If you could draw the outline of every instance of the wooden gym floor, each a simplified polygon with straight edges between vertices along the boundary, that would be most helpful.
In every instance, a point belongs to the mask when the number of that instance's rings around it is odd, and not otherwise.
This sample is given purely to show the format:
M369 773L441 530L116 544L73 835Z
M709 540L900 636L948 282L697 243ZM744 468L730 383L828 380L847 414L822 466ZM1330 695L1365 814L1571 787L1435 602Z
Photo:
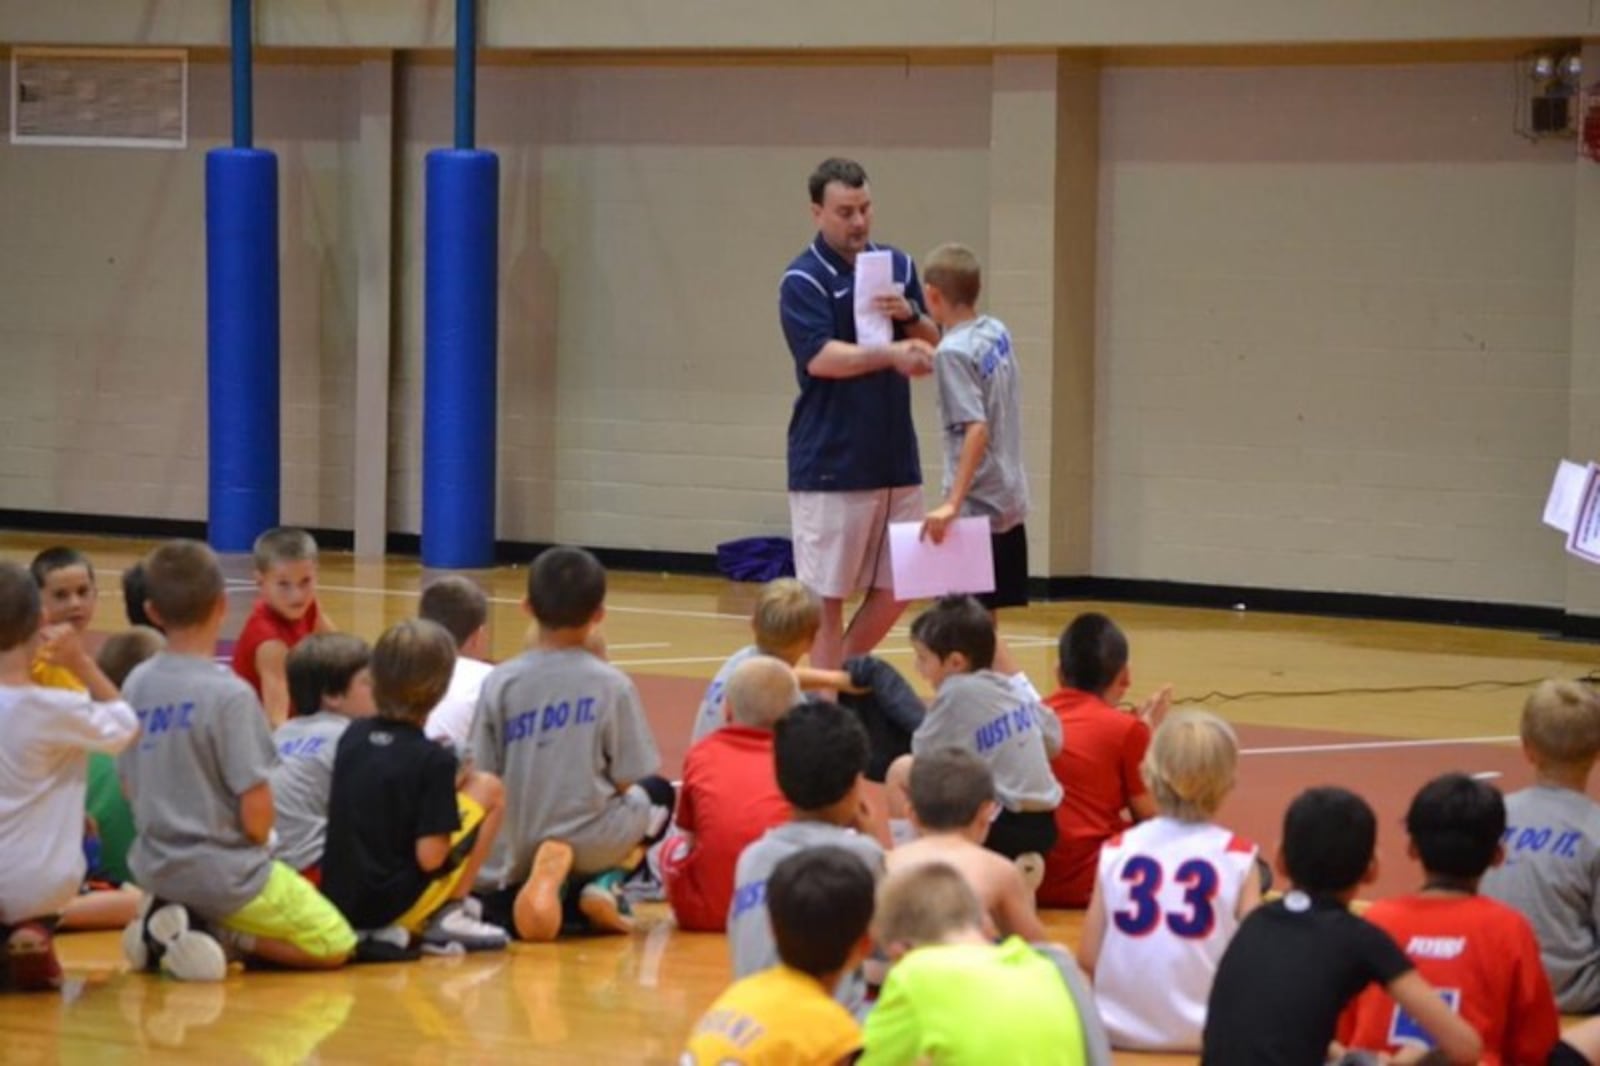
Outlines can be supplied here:
M11 1064L192 1060L282 1064L306 1061L491 1062L521 1055L540 1062L673 1063L689 1026L729 979L723 938L678 932L663 906L646 906L634 936L517 946L505 954L356 968L325 975L250 973L207 987L124 973L115 933L65 935L57 942L70 979L63 995L0 997L0 1061ZM1453 768L1488 775L1509 792L1531 780L1515 745L1517 715L1528 686L1484 684L1587 675L1600 657L1596 648L1522 633L1420 625L1075 602L1042 604L1006 615L1002 626L1040 689L1051 688L1055 637L1072 615L1101 608L1119 620L1132 639L1135 695L1172 681L1182 702L1203 702L1238 726L1243 754L1239 785L1221 819L1272 852L1283 807L1298 789L1337 782L1362 791L1379 811L1383 875L1372 896L1413 888L1419 875L1405 857L1401 816L1414 788L1433 775ZM754 587L701 578L615 573L605 628L614 662L631 672L641 689L669 773L676 773L703 685L728 653L745 643ZM413 559L360 564L343 554L323 557L319 598L339 626L373 640L385 625L413 613L422 570ZM0 557L23 561L50 543L70 543L90 553L100 571L99 632L124 625L117 573L154 543L139 540L0 535ZM524 571L505 567L478 574L493 598L492 632L496 660L516 653L525 638ZM248 561L230 560L235 616L241 620L252 600ZM1066 943L1075 943L1082 918L1073 912L1046 912L1046 925ZM879 652L910 674L904 625ZM1129 1063L1191 1062L1191 1057L1122 1056ZM1207 694L1292 693L1227 699Z

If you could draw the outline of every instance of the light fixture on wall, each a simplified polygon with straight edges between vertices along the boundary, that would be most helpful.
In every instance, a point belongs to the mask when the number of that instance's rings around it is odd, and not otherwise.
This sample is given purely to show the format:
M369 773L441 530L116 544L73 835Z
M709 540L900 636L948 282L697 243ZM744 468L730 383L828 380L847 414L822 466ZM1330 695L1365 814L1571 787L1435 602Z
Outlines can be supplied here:
M1583 69L1582 57L1576 44L1548 48L1524 55L1517 61L1517 102L1515 120L1516 133L1533 140L1555 137L1573 137L1578 127L1578 107Z

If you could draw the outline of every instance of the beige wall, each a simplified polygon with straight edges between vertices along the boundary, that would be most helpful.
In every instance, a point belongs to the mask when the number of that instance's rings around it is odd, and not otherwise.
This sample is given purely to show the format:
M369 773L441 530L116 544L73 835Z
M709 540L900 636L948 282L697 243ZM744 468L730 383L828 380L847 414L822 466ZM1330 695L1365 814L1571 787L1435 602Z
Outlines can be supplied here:
M1549 475L1566 446L1575 177L1570 142L1531 145L1512 134L1507 64L1370 67L1109 69L1103 87L1098 438L1094 572L1102 575L1558 604L1564 588L1560 543L1537 523Z

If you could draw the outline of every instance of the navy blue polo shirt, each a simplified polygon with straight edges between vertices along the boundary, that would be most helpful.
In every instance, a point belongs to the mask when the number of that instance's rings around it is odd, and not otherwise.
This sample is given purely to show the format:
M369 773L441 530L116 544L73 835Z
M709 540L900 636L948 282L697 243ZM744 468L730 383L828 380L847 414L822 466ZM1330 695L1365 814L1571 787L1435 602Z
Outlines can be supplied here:
M844 261L819 235L787 268L780 283L779 316L795 365L800 392L794 406L788 431L788 486L790 491L849 491L920 485L922 478L912 417L909 380L891 368L848 379L815 378L806 370L812 358L831 340L856 343L853 264ZM913 261L906 253L885 245L869 244L868 249L892 252L894 281L904 283L906 296L920 311L924 299ZM895 339L905 337L904 326L894 324Z

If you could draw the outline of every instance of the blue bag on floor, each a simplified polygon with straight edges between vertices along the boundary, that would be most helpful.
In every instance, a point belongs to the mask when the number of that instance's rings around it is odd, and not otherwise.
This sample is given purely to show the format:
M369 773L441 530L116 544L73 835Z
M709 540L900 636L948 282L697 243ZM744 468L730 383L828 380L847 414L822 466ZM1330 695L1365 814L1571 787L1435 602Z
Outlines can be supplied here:
M792 543L788 538L772 536L759 536L725 542L716 546L717 570L732 581L765 582L782 577L791 577L795 574Z

